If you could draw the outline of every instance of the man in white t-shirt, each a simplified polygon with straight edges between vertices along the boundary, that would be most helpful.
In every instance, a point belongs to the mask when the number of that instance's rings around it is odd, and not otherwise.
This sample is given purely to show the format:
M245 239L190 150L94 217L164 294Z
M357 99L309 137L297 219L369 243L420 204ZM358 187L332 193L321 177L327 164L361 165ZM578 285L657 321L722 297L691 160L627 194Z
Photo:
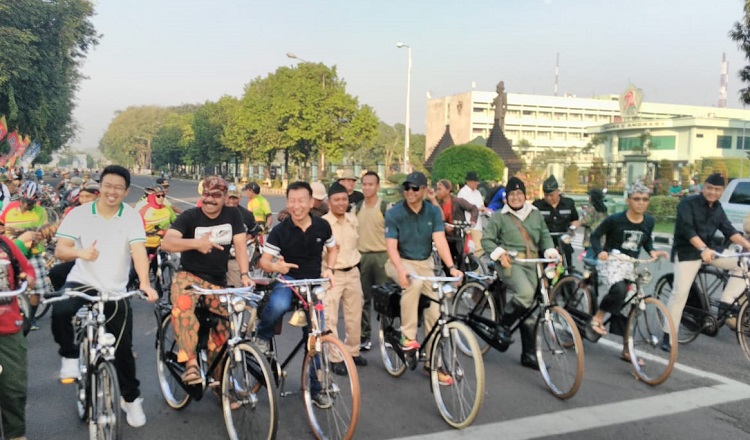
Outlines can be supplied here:
M100 196L96 201L84 204L70 211L57 230L58 241L54 256L62 261L76 261L66 279L65 288L80 289L113 292L125 292L128 281L131 255L140 284L139 288L145 292L150 302L158 300L157 292L151 287L149 279L149 263L145 246L145 233L142 219L134 209L123 203L130 187L130 172L119 165L110 165L102 171L100 183ZM128 300L105 303L106 331L118 337L114 361L123 400L122 409L126 412L128 424L134 427L142 426L146 423L132 349L132 312ZM52 312L52 330L55 341L60 345L59 353L62 357L61 380L78 378L78 361L79 349L75 343L71 318L86 301L78 297L55 303Z
M480 181L476 171L469 171L465 178L466 183L457 194L457 197L466 200L478 208L480 214L486 211L484 203L484 198L478 188ZM482 216L480 215L472 229L469 230L475 247L475 256L480 257L484 252L481 245L482 231ZM467 223L470 220L470 212L465 213Z

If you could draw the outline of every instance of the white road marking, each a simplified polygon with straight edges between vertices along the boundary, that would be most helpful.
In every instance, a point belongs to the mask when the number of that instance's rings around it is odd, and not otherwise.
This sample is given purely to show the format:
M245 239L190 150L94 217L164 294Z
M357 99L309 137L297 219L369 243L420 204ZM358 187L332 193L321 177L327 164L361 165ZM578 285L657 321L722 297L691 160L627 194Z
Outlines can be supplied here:
M461 431L452 430L431 434L399 438L403 440L444 440L474 438L497 438L500 432L503 439L523 440L571 433L652 418L672 415L735 401L750 399L750 385L716 374L675 362L674 369L689 374L718 382L718 384L644 398L561 411L482 425L472 426ZM601 338L598 343L610 349L621 350L622 344Z

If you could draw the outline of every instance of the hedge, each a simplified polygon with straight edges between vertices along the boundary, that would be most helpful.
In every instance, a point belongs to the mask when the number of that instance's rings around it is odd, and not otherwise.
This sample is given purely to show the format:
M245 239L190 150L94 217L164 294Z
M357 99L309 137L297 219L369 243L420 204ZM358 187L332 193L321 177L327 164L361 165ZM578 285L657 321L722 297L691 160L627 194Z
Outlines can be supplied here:
M657 222L661 223L674 221L676 214L676 209L680 199L676 197L666 196L651 196L647 213L655 217L656 221Z
M467 172L472 171L476 171L481 181L491 180L496 182L502 180L505 164L490 148L479 145L468 144L466 145L459 145L451 147L442 152L434 161L432 172L432 180L435 182L441 179L446 179L454 183L463 183Z

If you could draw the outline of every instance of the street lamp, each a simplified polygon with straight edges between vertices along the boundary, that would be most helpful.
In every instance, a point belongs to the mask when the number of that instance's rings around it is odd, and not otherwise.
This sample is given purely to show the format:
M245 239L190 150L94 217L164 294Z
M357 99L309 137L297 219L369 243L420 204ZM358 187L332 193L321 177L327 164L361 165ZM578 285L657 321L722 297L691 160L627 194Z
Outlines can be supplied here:
M288 52L287 51L286 56L291 59L296 59L303 62L308 63L310 63L309 62L299 57L293 53L292 52Z
M401 42L396 43L396 48L408 48L407 81L406 106L405 131L404 152L404 173L408 173L410 171L409 160L410 129L410 92L411 74L412 64L411 47Z

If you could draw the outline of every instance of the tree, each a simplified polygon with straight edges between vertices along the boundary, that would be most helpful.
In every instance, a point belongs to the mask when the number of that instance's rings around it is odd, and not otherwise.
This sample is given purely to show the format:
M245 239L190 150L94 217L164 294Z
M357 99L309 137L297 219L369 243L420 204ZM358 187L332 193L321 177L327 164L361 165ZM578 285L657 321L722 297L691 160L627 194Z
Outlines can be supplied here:
M479 177L484 181L488 180L499 181L502 179L505 166L502 160L490 149L484 146L467 144L450 147L437 156L433 164L432 175L433 182L443 178L455 183L463 183L465 176L468 171L476 171Z
M0 0L0 115L6 115L10 127L40 142L41 150L36 162L48 162L51 153L65 145L74 135L76 127L72 115L75 93L82 77L80 67L89 50L97 44L99 38L90 19L94 13L93 3L88 0L63 0L55 1L33 0Z
M185 163L186 149L193 144L194 136L192 124L194 113L183 113L171 112L165 118L164 125L158 128L151 142L152 165L154 169L171 168Z
M114 162L129 167L136 166L147 168L151 166L151 142L172 111L167 108L156 106L143 106L139 107L130 107L123 111L117 113L115 117L110 123L99 143L99 150L108 158Z
M730 38L737 43L738 48L743 52L747 61L750 62L750 1L745 0L744 3L742 20L735 23L733 27L729 32ZM737 73L744 84L750 84L750 66L746 65ZM739 92L741 102L745 104L750 104L750 86L741 89Z
M604 161L601 157L597 157L593 159L593 163L589 171L589 178L588 185L589 189L594 188L606 188L606 178L607 174L606 169L604 165Z

